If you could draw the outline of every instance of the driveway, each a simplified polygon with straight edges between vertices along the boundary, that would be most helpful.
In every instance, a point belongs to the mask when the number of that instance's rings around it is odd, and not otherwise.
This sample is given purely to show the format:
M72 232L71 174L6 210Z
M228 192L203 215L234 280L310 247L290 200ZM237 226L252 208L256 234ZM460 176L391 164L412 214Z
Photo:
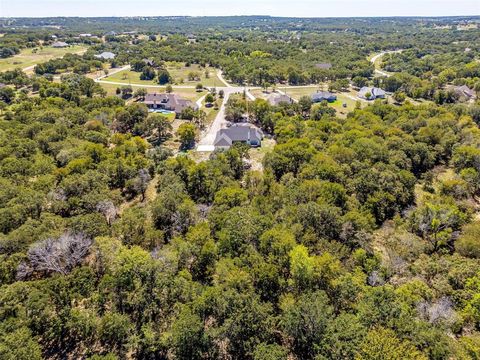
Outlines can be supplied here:
M224 91L224 100L221 106L217 115L214 120L210 126L202 136L201 140L198 143L196 150L200 152L211 152L215 150L214 143L216 136L217 132L221 129L226 127L227 122L225 118L225 106L231 94L237 93L241 93L244 88L228 87L226 88L219 88Z
M130 70L131 66L129 65L125 65L125 66L118 68L109 69L109 70L108 74L104 74L95 79L96 82L103 82L101 80L116 73L126 70ZM122 83L122 85L126 85L128 84Z

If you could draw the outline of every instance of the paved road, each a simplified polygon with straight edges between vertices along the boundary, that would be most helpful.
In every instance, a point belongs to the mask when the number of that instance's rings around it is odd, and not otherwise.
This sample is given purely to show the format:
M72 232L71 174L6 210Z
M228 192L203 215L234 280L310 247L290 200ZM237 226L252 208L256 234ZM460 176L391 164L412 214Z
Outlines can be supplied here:
M217 92L223 89L224 93L224 100L215 119L207 130L203 134L200 141L198 142L197 151L206 152L210 152L214 150L214 142L217 132L221 129L226 127L225 110L225 105L231 95L237 93L242 93L245 91L246 95L250 100L255 101L255 96L250 91L253 87L239 87L230 85L223 77L221 70L219 70L217 74L219 79L226 87L216 87ZM115 82L104 80L103 79L108 76L121 71L130 69L129 65L116 69L107 75L100 76L99 78L95 79L96 82L117 85L126 85L126 82ZM164 86L158 85L149 85L134 83L127 84L133 87L164 88ZM202 103L206 95L206 94L195 102L200 109L202 107ZM196 88L193 86L174 86L174 89L191 89Z
M207 95L206 93L205 95L204 95L196 101L196 106L197 104L198 109L201 109L203 105L203 103L202 105L203 101Z
M227 87L231 87L231 85L224 79L222 70L218 70L217 72L217 76L222 83Z
M109 69L109 70L108 74L104 74L95 79L95 81L99 82L103 82L100 80L103 79L116 73L126 70L130 70L131 68L131 66L130 65L126 65L124 66L119 68ZM122 85L127 85L124 83L122 83Z
M403 51L404 50L397 50L393 51L385 51L378 54L377 54L370 59L371 63L375 65L376 61L380 58L384 56L386 54L399 53ZM389 77L391 76L391 74L376 68L376 65L375 68L375 73L376 73L382 76Z
M242 93L244 90L244 88L238 87L228 87L224 88L220 88L225 93L223 102L216 117L210 126L205 132L198 143L196 150L200 152L210 152L215 150L214 143L216 136L217 132L221 129L226 127L227 122L225 118L225 105L232 94L238 93Z

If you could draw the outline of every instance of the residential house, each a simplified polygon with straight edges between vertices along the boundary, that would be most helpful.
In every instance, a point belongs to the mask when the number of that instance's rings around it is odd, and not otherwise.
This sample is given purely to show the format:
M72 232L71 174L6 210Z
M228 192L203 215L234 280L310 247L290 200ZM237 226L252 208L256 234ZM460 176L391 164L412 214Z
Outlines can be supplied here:
M263 133L257 128L249 124L247 125L234 125L229 128L224 129L220 129L217 133L214 143L215 149L226 150L230 148L233 144L238 143L244 143L252 147L260 147L263 137Z
M54 42L51 46L54 48L65 48L70 46L69 44L65 42L57 41L58 42Z
M97 58L106 60L110 60L114 59L116 55L114 53L110 52L102 52L101 54L95 55L93 55Z
M294 102L292 98L289 96L285 94L276 93L272 93L267 97L267 101L273 106L277 106L281 104L282 103L286 103L291 104Z
M379 88L373 87L362 87L359 91L358 93L358 97L368 100L374 100L378 98L384 99L386 96L386 92L383 90Z
M454 92L458 95L461 100L467 101L476 98L476 94L474 90L465 85L461 85L463 86L455 86L452 88Z
M337 96L334 94L330 92L326 91L319 91L311 95L311 97L312 101L316 103L324 101L333 102L337 100Z
M179 115L181 114L183 110L190 107L197 110L197 105L192 102L192 101L184 99L179 96L175 94L161 93L150 93L145 96L145 98L143 102L148 108L153 110L157 109L162 110L172 111Z

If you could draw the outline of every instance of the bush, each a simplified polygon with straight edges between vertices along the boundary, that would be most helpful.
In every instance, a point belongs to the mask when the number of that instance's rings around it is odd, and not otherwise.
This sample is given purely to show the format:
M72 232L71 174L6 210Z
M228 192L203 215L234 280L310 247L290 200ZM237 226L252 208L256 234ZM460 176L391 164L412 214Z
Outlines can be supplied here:
M465 226L462 233L455 243L455 247L457 251L463 256L474 258L480 258L480 222L474 222Z

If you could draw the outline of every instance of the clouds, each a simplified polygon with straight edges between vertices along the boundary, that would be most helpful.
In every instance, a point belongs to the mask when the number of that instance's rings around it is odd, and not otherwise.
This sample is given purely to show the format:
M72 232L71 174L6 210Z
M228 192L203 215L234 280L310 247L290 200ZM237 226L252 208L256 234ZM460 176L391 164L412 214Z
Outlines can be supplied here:
M244 0L240 1L216 0L177 0L173 1L157 0L13 0L0 0L0 16L18 16L33 17L56 16L107 16L190 15L194 16L249 15L262 15L308 17L396 16L405 16L476 15L480 14L480 0L462 0L454 2L450 0L304 0Z

